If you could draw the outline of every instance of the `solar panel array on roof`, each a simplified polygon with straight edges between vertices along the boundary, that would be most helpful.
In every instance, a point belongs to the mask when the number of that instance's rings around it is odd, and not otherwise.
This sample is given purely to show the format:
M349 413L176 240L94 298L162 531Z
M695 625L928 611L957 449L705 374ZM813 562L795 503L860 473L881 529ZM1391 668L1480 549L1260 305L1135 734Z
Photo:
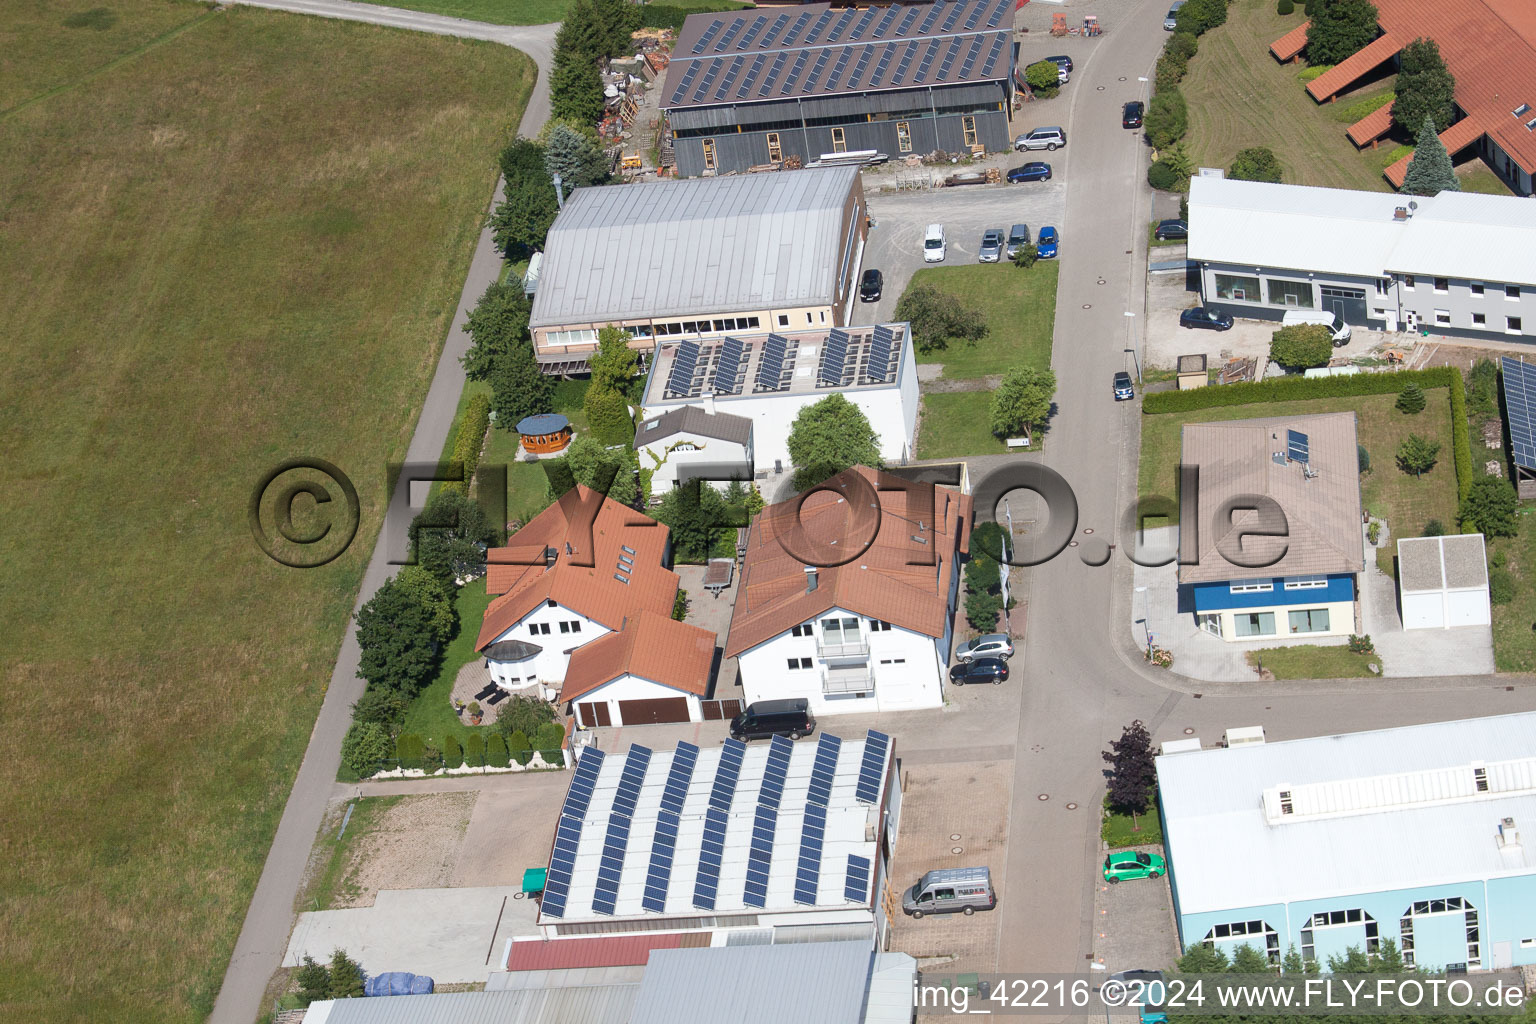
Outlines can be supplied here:
M827 805L830 800L831 788L842 741L838 736L824 734L819 738L812 770L812 779L809 787L807 799L814 804Z
M774 735L760 787L749 850L743 901L748 906L763 908L766 904L768 878L779 810L793 747L792 742L782 736Z
M664 909L671 873L682 811L693 772L696 766L699 747L681 740L677 746L662 795L649 868L642 897L642 908L659 913Z
M750 46L757 37L768 24L768 18L766 16L757 18L753 21L752 26L737 45L737 49L745 49Z
M839 329L834 329L829 334L823 348L818 375L818 383L832 386L841 386L848 354L848 333Z
M894 367L896 353L894 345L894 333L889 327L882 325L875 328L864 373L865 381L869 383L884 383L889 380Z
M983 77L993 74L998 59L1008 41L1007 36L998 36L994 41L982 68Z
M824 845L827 811L825 806L812 803L806 807L802 829L801 843L797 866L794 893L795 903L815 906L819 882L820 864Z
M848 857L844 895L847 901L860 903L867 903L871 862L869 858L851 854Z
M1309 436L1305 433L1294 430L1287 430L1287 456L1290 460L1303 463L1308 463L1310 458L1310 445Z
M610 814L607 832L597 875L592 907L596 912L611 915L615 910L619 883L636 805L652 753L649 748L632 744L627 754Z
M788 349L788 340L777 334L771 334L763 345L759 358L759 364L755 379L755 391L774 391L782 388L786 357Z
M692 53L701 55L724 26L724 22L716 18L705 31L692 49Z
M864 803L876 804L881 796L879 790L890 740L888 735L869 729L864 749L858 782L856 788L856 798Z
M1536 365L1526 363L1521 359L1506 356L1501 359L1504 394L1514 461L1518 467L1536 470Z
M694 81L702 65L696 62L689 66L672 95L671 102L676 103L680 101Z
M851 49L845 48L841 52L826 83L825 89L831 90L836 88L853 53Z
M729 337L724 340L719 349L719 358L712 379L711 387L714 394L738 394L742 386L743 368L746 361L746 346L740 339Z
M788 46L793 45L800 33L804 31L806 25L810 20L812 16L812 12L806 12L800 16L786 34L781 45Z
M601 750L588 746L580 756L562 808L540 910L554 918L563 917L574 867L574 860L584 820L605 755Z
M692 396L701 347L698 341L686 341L681 343L675 353L673 365L667 380L666 391L669 395L676 397Z
M693 906L699 909L714 910L718 891L719 875L723 859L728 816L744 757L745 747L739 740L728 739L722 747L706 811L699 867L696 878Z

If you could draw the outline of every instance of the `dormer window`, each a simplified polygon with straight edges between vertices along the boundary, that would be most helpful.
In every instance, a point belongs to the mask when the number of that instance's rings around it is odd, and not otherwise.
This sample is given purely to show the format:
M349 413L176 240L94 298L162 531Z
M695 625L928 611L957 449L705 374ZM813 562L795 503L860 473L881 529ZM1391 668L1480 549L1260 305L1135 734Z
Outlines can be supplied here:
M1473 770L1476 792L1489 792L1489 784L1486 767L1478 767Z
M1528 103L1522 103L1512 111L1513 116L1520 117L1529 111L1531 108Z
M1280 805L1281 815L1290 815L1294 813L1291 790L1281 790L1278 794Z

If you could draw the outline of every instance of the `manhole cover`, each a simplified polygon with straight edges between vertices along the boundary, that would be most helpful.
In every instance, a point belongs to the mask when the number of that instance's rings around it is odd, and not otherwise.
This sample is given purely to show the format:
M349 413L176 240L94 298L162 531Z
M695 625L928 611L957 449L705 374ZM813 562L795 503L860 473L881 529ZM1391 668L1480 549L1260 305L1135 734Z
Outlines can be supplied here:
M1098 86L1096 91L1104 91L1106 87L1100 86Z
M959 841L961 838L961 834L957 833L953 833L948 837L953 841Z
M1193 735L1195 730L1191 727L1186 727L1183 731L1185 735Z
M1082 532L1086 535L1090 535L1094 533L1094 528L1084 528Z
M951 852L956 855L963 853L964 848L960 846L953 846Z
M1079 541L1074 540L1069 543L1069 546L1075 548L1079 546Z
M1101 279L1097 279L1096 283L1101 286L1107 283L1105 279L1099 278Z
M1037 799L1042 802L1047 801L1050 799L1049 795L1043 793L1038 795Z
M1067 810L1073 810L1077 809L1078 805L1074 802L1070 802L1065 805Z
M1124 76L1120 76L1117 81L1124 82L1128 79Z
M1092 308L1091 304L1083 304L1081 308L1085 310L1090 309Z

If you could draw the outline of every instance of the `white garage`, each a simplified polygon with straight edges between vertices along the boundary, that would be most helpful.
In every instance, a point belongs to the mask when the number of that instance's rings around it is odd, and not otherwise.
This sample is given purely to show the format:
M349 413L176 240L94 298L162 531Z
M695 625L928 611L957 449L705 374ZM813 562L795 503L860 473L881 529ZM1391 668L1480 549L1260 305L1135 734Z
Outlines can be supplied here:
M1398 574L1404 629L1445 629L1464 626L1488 626L1491 616L1484 537L1480 534L1403 539L1398 541Z

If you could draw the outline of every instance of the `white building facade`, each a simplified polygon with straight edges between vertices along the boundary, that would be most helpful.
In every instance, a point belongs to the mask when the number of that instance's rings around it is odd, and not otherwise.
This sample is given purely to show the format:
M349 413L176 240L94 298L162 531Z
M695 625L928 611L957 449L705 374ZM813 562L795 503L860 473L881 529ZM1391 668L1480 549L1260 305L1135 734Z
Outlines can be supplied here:
M578 648L611 632L602 624L560 604L546 601L493 638L491 645L513 640L540 648L537 652L514 661L498 660L487 653L486 662L492 679L508 690L531 688L537 683L558 684L564 680L572 653ZM547 696L554 696L552 688Z

